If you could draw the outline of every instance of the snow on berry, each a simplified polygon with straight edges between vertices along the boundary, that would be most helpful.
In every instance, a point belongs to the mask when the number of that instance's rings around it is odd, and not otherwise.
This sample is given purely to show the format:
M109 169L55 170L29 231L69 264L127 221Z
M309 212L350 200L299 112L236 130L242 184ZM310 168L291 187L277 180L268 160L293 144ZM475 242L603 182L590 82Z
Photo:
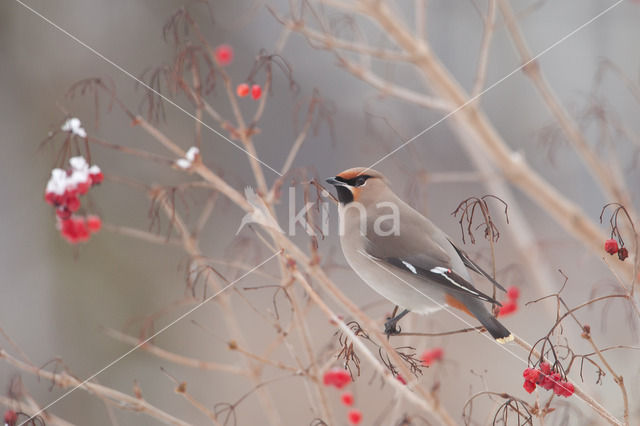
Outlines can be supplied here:
M185 154L185 157L177 159L175 163L177 167L186 170L190 168L199 156L199 148L191 146Z
M254 84L251 88L251 95L254 100L256 100L260 98L262 94L262 89L260 85Z
M78 136L82 138L86 138L87 134L85 130L82 126L81 120L75 117L72 117L65 121L65 123L61 126L61 130Z
M185 156L186 159L192 162L194 162L199 154L199 149L196 147L193 146L189 148L186 153Z
M609 239L605 241L604 247L605 251L611 255L616 254L618 251L618 244L616 240L614 239Z
M245 83L240 83L236 88L236 93L238 97L244 97L248 95L250 91L249 85Z
M429 350L424 351L420 358L423 363L426 367L431 366L434 362L442 360L443 354L443 349L437 346L436 348Z
M225 66L229 65L232 61L234 56L234 52L232 47L227 44L220 44L215 50L215 55L216 59L221 66Z
M339 389L341 389L351 382L351 378L349 373L345 370L337 367L329 370L325 372L323 379L323 383L327 386L334 386Z
M357 409L353 409L349 411L348 415L349 423L353 425L357 425L361 422L362 418L362 414L360 410Z
M57 215L63 219L69 216L69 212L76 212L81 206L78 196L86 194L93 185L100 183L103 179L103 175L98 166L94 165L90 167L83 156L76 156L69 159L70 168L66 170L58 168L54 168L48 181L45 190L45 201L58 209Z
M45 201L56 208L57 227L64 238L72 244L88 241L91 233L99 230L101 226L101 221L99 217L91 215L86 218L82 216L77 216L73 214L81 209L80 196L86 194L92 186L101 182L104 178L100 168L96 165L90 166L83 156L76 156L69 159L69 166L67 170L57 168L53 169L45 190ZM76 124L69 124L70 128Z
M348 406L352 406L354 402L354 398L352 393L350 392L344 392L341 396L341 400L344 405Z
M91 183L91 185L94 185L102 183L104 179L104 176L100 168L96 165L92 165L88 170Z

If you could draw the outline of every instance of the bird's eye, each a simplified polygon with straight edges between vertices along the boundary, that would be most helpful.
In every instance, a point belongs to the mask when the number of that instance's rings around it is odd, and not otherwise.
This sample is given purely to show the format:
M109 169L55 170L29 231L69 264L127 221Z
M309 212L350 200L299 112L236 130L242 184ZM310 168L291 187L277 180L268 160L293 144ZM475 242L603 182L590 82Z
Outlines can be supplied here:
M369 176L358 176L355 181L355 185L354 186L358 187L364 185L368 177Z

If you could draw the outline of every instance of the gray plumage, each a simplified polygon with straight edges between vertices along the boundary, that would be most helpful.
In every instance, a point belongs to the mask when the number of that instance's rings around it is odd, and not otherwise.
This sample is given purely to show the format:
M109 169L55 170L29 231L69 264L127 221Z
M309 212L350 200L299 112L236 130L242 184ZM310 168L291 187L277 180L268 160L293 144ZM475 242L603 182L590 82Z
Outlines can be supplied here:
M357 168L347 170L327 181L337 187L340 202L341 244L346 260L354 270L370 287L395 304L410 311L425 314L439 310L447 304L456 307L463 307L481 323L495 339L502 343L513 339L511 333L493 317L487 308L486 302L499 303L473 286L469 269L487 278L498 288L505 289L451 242L451 238L425 217L402 200L391 191L384 176L372 169ZM399 217L397 233L392 232L394 208Z

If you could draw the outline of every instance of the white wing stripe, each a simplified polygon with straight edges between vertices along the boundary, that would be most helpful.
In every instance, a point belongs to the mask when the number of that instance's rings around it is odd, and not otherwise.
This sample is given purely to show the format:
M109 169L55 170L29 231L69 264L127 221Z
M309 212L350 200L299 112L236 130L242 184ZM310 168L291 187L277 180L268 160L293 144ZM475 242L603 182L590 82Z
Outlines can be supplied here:
M401 262L414 274L417 274L417 270L416 269L411 263L404 261Z
M456 286L467 292L469 292L477 296L481 295L477 292L467 287L461 285L454 280L449 276L450 270L446 268L442 267L435 267L430 270L430 272L434 273L439 274L445 278L450 282Z

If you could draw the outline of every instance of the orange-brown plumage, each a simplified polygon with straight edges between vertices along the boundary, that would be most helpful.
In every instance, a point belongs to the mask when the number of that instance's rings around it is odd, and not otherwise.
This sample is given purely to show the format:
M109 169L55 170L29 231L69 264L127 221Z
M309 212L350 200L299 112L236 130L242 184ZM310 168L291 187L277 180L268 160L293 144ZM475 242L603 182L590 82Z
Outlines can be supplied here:
M460 301L454 297L449 294L446 294L445 297L446 303L450 306L454 308L458 309L466 313L471 316L474 316L464 304Z
M337 175L337 176L345 180L349 180L366 173L367 169L362 167L357 167L355 168L348 169Z

